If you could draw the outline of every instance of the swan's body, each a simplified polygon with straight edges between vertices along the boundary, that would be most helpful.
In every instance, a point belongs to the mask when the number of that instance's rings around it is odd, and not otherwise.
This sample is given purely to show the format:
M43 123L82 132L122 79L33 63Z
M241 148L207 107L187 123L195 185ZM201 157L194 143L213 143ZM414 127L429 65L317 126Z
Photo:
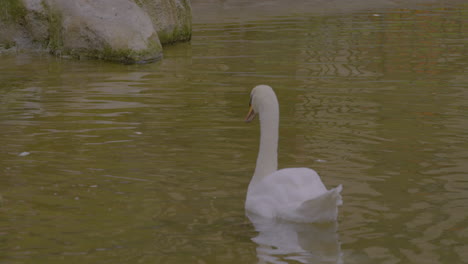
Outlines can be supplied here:
M254 174L248 188L245 207L247 211L268 218L279 218L299 222L312 222L335 221L338 213L337 206L342 204L340 193L342 189L341 185L328 191L319 176L314 170L306 168L290 168L277 170L277 157L279 114L279 106L275 93L271 87L264 85L258 85L251 91L251 107L245 121L250 122L258 113L260 120L261 131L259 152Z

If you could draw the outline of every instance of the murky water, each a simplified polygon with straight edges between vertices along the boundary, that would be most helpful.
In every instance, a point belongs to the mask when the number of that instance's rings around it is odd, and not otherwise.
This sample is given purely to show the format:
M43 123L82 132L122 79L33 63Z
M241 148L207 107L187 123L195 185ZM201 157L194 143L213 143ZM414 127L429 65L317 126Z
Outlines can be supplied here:
M316 3L316 8L280 2L216 1L194 1L194 29L192 42L166 48L164 60L156 64L125 66L101 62L60 60L52 57L24 55L0 56L0 263L368 263L462 263L468 259L468 87L467 27L468 5L462 2L422 2L400 7L384 3L347 5ZM305 226L251 221L245 216L243 206L247 186L254 169L258 140L258 124L244 124L250 89L257 84L270 84L277 92L281 106L279 167L309 166L317 170L329 188L342 183L344 204L340 209L338 225Z

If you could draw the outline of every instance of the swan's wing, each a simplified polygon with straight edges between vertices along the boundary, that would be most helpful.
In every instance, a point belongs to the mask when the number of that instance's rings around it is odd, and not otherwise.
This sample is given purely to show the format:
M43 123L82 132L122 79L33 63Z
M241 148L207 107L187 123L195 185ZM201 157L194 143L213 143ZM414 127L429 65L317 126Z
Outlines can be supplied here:
M338 213L338 206L342 204L342 198L340 193L342 189L342 184L334 188L317 197L303 202L296 211L295 217L297 218L296 221L302 222L304 221L317 222L336 221Z
M246 209L250 211L266 217L274 217L289 214L300 206L305 201L318 197L328 191L316 172L307 168L289 168L277 171L267 176L260 181L249 186L246 203Z
M289 203L298 202L302 202L319 196L326 192L327 190L320 177L314 170L307 168L288 168L279 170L264 179L271 188L275 189L275 193L284 196L284 201Z

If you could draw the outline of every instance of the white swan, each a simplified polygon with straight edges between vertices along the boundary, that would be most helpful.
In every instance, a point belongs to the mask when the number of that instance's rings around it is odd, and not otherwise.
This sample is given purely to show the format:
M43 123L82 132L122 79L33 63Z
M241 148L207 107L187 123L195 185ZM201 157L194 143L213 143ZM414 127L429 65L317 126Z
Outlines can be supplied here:
M279 107L276 95L271 87L266 85L259 85L252 89L250 101L250 108L245 121L250 123L258 113L260 121L260 146L255 171L248 188L245 206L247 211L268 218L280 218L297 222L316 222L335 221L338 213L338 206L342 204L341 194L342 186L340 185L333 189L327 190L319 176L314 170L307 168L290 168L277 170L277 158L279 115Z

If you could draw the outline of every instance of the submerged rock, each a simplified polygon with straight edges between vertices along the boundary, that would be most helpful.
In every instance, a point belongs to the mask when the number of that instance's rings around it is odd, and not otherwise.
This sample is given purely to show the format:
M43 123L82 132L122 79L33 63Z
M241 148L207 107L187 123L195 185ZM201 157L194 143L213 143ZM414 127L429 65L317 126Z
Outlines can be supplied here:
M30 50L46 50L59 56L68 56L77 58L86 57L129 63L135 63L153 61L162 57L162 43L170 43L182 40L189 40L191 35L191 9L189 0L75 0L0 0L0 49L3 45L3 50L11 49Z

